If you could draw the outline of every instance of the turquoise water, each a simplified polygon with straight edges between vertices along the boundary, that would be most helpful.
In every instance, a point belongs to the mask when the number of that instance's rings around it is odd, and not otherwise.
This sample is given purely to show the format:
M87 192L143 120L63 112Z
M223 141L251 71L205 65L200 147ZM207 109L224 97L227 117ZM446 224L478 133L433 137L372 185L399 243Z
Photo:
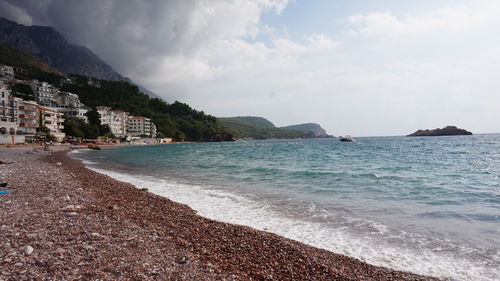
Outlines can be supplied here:
M269 231L319 247L352 256L373 264L454 280L500 280L500 134L468 136L419 138L391 137L358 138L357 142L345 143L332 139L251 141L228 143L202 143L131 147L76 153L76 157L84 159L90 168L143 187L148 187L151 191L189 205L202 215L219 220L246 225Z

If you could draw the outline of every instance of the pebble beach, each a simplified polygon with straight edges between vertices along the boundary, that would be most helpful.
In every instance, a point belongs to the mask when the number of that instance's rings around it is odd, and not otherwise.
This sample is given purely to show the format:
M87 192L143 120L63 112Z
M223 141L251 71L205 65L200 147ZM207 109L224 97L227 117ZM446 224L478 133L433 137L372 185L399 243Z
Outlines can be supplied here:
M195 211L187 206L111 178L88 169L79 161L68 157L66 148L44 151L31 147L19 147L10 148L0 147L0 182L7 182L8 193L0 194L0 280L438 280L431 278L370 265L352 258L309 246L271 233L256 230L249 227L215 221L197 215Z

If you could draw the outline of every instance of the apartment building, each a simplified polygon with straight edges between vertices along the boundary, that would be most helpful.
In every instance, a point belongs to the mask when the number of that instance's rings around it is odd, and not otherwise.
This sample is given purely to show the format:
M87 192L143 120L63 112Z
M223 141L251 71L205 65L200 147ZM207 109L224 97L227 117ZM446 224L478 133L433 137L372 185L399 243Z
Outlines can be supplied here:
M19 125L19 130L25 137L26 141L32 141L36 133L37 123L37 103L33 101L26 101L21 99L18 102L18 109L19 117L18 121Z
M54 135L57 141L62 141L66 134L62 131L64 127L63 124L64 120L63 113L58 112L55 110L40 106L37 106L38 115L39 127L44 127L49 128L50 134Z
M58 108L64 108L77 109L81 107L82 105L80 102L79 96L75 94L68 92L60 91L56 94L55 98L56 104Z
M16 98L12 97L9 91L5 85L0 85L0 143L4 143L11 144L23 142L25 141L24 135L19 134L18 118L18 101Z
M152 124L150 119L142 116L133 116L128 118L128 122L127 129L128 134L134 137L143 136L151 136L151 124Z
M102 106L95 107L100 115L101 124L109 126L112 133L117 137L125 137L127 133L127 122L129 114L127 112L119 110L112 110L110 107Z
M59 112L64 114L64 118L66 119L73 118L78 118L82 119L86 122L88 122L88 117L87 119L86 113L91 109L87 107L81 107L79 108L57 108L56 110Z
M129 113L122 110L111 110L111 111L114 115L117 123L118 123L116 127L114 133L112 129L113 134L117 137L126 137L127 133L127 129L128 119L130 114Z
M36 80L33 80L29 82L30 87L31 87L34 94L37 102L40 106L51 107L57 107L57 97L59 90L55 87L48 83Z

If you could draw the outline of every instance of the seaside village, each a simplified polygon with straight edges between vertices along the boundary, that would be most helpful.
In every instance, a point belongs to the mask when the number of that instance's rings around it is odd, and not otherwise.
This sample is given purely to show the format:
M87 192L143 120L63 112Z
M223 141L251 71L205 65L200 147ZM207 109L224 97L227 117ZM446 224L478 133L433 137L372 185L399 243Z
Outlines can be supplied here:
M86 113L91 109L81 103L78 94L62 91L50 84L42 81L26 79L26 71L20 68L0 64L0 144L12 144L36 142L39 135L42 131L51 135L58 142L68 141L63 131L65 118L77 117L87 121ZM148 142L147 138L154 139L156 135L156 128L149 118L141 116L132 116L127 112L104 106L97 106L97 110L100 115L101 125L108 125L112 134L118 139L123 139L129 142L138 141ZM34 95L34 100L26 100L14 96L9 86L10 82L30 86ZM100 87L99 82L90 78L88 82L91 86ZM78 140L78 142L86 141L91 143L104 140ZM64 79L63 83L72 83L71 79Z

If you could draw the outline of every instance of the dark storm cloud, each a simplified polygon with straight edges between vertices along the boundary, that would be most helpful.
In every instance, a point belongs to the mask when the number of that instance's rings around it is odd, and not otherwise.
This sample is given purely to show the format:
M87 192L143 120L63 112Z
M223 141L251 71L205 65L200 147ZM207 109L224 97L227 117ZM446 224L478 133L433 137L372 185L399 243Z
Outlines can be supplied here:
M255 0L239 1L217 0L206 1L188 0L35 0L0 0L0 15L25 24L49 25L54 27L71 42L87 46L118 70L125 74L136 72L133 68L145 60L153 60L158 56L184 56L189 57L201 47L217 40L247 35L250 27L258 23L261 11L265 9L282 9L288 0Z
M88 46L118 69L124 71L130 64L134 64L146 56L153 56L157 54L171 54L181 51L190 52L182 46L190 45L185 41L197 41L190 15L195 9L195 1L171 1L155 0L151 1L133 0L91 0L85 1L75 0L21 1L7 0L1 4L9 9L2 9L1 15L25 24L52 25L71 42ZM27 20L28 15L32 20Z

